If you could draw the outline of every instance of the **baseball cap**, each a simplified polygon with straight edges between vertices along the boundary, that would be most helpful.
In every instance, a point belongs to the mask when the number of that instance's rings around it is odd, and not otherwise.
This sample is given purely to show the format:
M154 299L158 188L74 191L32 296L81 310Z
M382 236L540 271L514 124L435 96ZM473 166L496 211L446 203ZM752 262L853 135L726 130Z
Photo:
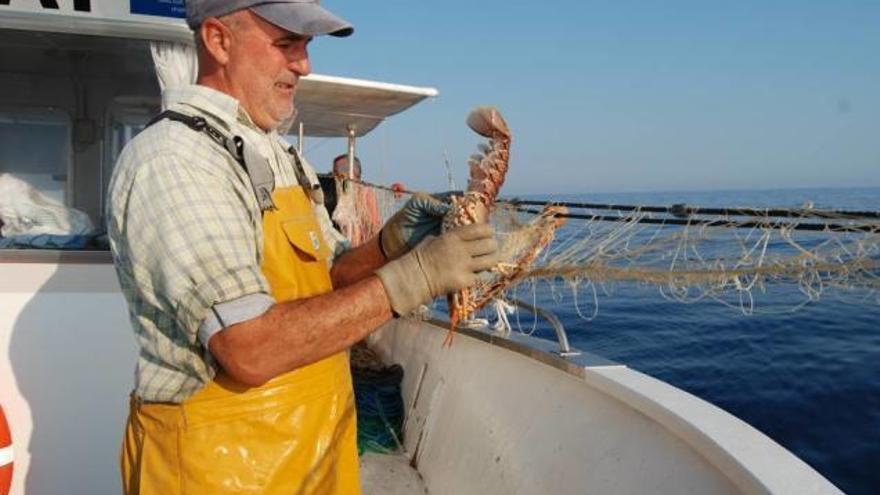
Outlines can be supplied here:
M187 22L190 28L194 30L198 28L206 18L222 16L240 10L248 8L267 21L281 28L294 33L307 36L314 36L326 34L339 37L350 36L354 30L352 25L320 6L320 0L186 0Z

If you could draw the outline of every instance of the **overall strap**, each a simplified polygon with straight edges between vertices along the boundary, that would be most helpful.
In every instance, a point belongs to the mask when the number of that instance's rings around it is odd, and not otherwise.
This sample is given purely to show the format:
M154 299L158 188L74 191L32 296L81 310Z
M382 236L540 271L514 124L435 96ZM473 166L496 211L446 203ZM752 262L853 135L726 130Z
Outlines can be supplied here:
M313 203L323 205L325 201L324 195L319 180L312 181L310 177L306 172L298 152L294 146L289 146L286 151L292 158L293 168L298 182L308 194L310 199Z
M276 181L267 159L249 147L245 147L244 139L237 135L230 138L224 133L201 116L193 116L171 110L165 110L149 121L145 127L149 127L162 120L166 119L182 123L191 129L205 134L229 153L244 169L250 179L261 212L276 209L271 197Z

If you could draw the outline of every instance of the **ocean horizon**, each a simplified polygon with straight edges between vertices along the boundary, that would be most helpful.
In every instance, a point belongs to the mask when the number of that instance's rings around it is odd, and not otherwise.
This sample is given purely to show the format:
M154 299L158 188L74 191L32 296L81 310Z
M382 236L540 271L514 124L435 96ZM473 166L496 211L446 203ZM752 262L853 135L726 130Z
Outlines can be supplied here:
M694 206L763 207L803 207L806 202L812 203L812 207L818 209L854 209L880 212L880 186L852 186L848 187L737 188L733 188L642 191L624 191L585 193L541 193L501 194L504 199L519 199L557 201L619 202L625 198L628 204L648 204L646 200L653 201L652 205L670 205L684 202L677 199L694 201L690 205Z

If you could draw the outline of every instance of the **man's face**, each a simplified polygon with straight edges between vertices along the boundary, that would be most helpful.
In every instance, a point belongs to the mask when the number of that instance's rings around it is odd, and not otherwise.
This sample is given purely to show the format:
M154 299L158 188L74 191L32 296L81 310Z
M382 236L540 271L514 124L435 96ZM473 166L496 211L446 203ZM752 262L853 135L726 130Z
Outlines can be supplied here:
M282 29L266 21L249 11L243 11L233 33L233 41L230 47L228 70L232 92L257 126L265 130L274 129L283 121L291 116L294 110L293 96L299 78L311 72L307 48L311 39Z
M333 167L334 173L338 175L342 175L348 178L349 172L349 162L348 158L340 158L335 161ZM360 179L360 167L356 161L353 165L353 179Z

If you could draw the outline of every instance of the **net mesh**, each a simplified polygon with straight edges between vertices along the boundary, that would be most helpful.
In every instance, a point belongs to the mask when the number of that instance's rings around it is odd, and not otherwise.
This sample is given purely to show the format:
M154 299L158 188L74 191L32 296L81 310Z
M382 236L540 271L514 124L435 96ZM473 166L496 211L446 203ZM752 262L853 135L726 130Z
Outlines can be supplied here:
M521 281L544 281L558 288L610 293L614 285L626 282L655 287L664 298L689 303L710 299L733 306L748 314L758 311L760 299L774 291L772 311L791 310L830 294L855 302L880 303L880 221L829 212L788 210L783 217L751 211L746 217L734 210L703 216L661 214L638 207L627 211L615 211L582 209L566 225L541 261L525 271ZM789 301L785 306L777 303L782 300Z
M497 298L530 298L537 292L562 293L573 290L575 304L592 299L592 314L577 312L586 318L596 315L598 294L612 294L617 284L630 283L655 289L665 298L686 304L710 299L736 308L744 313L790 311L828 296L859 304L880 304L880 214L868 212L847 212L806 209L704 209L677 205L669 207L569 204L567 212L555 214L566 219L549 246L523 266L517 266L548 224L540 221L539 210L525 207L543 202L499 202L491 216L500 246L502 265L480 281L484 289L500 282L503 286L491 295ZM400 208L410 194L368 184L360 185L373 191L382 222ZM774 301L762 308L762 298Z

